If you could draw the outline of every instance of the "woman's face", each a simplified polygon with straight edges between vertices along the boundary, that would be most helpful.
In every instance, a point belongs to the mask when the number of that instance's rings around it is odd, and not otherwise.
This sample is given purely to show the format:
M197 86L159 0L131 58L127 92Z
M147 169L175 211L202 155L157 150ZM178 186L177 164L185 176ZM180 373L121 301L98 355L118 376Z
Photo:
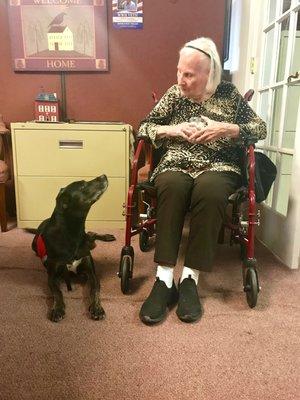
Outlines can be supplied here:
M210 69L210 59L205 55L197 51L191 51L188 49L183 49L180 54L179 61L177 67L177 81L183 96L187 97L196 101L201 101L205 96L205 90L207 83L209 75Z

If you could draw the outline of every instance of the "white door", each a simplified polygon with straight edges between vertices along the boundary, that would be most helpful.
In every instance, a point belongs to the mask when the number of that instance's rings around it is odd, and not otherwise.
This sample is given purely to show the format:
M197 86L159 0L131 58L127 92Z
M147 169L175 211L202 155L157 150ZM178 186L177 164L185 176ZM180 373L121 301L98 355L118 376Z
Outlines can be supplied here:
M262 40L263 48L260 59L260 76L258 86L258 113L267 122L268 130L267 140L258 143L257 148L262 149L274 162L277 166L278 172L275 183L266 201L261 206L261 224L257 231L257 237L280 259L290 268L298 268L300 257L300 109L299 101L300 95L300 0L270 0L261 3L262 11L266 17L263 24Z

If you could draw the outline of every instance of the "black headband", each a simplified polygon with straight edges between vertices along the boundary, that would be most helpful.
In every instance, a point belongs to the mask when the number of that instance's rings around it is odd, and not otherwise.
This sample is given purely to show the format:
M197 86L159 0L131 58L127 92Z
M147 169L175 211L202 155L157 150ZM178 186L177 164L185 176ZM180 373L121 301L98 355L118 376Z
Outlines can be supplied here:
M194 49L204 54L210 58L211 58L210 54L205 51L191 45L189 45L185 46L185 47Z

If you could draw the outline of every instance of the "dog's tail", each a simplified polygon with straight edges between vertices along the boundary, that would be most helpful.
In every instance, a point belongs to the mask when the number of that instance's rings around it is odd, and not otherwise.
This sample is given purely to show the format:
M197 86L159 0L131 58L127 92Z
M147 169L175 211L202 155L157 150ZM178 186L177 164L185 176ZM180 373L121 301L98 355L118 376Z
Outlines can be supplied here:
M25 231L32 234L35 234L39 231L37 229L33 228L24 228L24 232Z
M87 231L87 235L90 241L93 241L98 240L107 242L116 240L115 236L110 234L100 234L93 232L89 231L88 233Z

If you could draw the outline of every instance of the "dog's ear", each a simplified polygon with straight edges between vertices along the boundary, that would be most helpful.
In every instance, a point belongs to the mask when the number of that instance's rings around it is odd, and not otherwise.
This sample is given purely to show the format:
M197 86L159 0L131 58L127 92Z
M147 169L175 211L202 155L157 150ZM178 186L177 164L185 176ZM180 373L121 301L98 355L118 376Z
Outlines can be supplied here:
M57 204L59 204L62 209L67 209L69 206L69 196L68 196L63 193L62 194L59 198Z
M56 197L56 200L58 200L62 195L65 189L66 188L61 188L58 193Z
M69 204L67 200L68 199L57 199L56 204L57 209L61 210L61 211L65 210L69 208Z
M69 205L69 197L65 192L65 188L61 188L56 198L56 203L59 208L63 209L67 209Z

